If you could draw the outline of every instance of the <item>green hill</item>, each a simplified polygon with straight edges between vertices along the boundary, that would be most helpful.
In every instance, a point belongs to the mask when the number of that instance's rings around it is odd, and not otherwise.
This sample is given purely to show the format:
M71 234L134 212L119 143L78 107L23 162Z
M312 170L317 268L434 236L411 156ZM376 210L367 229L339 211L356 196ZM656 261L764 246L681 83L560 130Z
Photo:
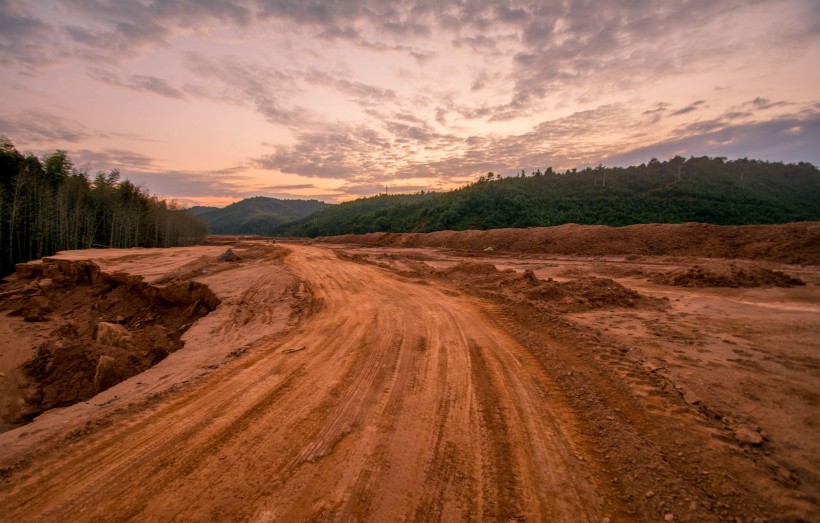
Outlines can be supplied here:
M775 163L744 159L729 161L723 158L694 157L687 159L677 157L663 162L654 159L647 164L624 168L590 168L559 173L552 170L504 178L490 174L465 187L450 192L409 195L381 195L330 206L297 222L276 227L273 232L280 235L317 236L374 232L429 232L439 230L491 229L495 228L549 226L571 223L619 226L642 223L669 223L700 222L724 225L762 224L820 220L820 170L808 163L791 164Z
M329 205L315 200L285 200L263 197L253 197L234 203L223 208L203 207L194 207L190 211L204 220L207 224L210 234L253 234L266 235L271 234L274 228L280 225L298 220L324 209Z

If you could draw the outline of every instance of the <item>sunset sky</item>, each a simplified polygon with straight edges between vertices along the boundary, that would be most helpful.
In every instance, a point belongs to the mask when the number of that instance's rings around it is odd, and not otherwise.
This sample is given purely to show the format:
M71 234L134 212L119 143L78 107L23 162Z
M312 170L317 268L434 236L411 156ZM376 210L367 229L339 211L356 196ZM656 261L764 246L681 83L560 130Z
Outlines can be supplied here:
M68 151L78 167L92 173L114 167L155 194L187 204L223 205L253 195L338 202L381 192L411 192L454 188L491 171L507 175L524 170L634 164L680 155L742 157L820 165L820 0L733 1L729 0L655 1L384 1L0 0L0 130L23 152Z

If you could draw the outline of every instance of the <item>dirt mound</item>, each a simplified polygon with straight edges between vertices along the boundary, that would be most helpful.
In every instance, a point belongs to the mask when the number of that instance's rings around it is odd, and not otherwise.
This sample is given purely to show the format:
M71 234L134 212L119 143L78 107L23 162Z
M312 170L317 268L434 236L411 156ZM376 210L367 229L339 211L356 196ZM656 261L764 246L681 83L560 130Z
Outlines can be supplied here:
M501 274L515 272L513 271L507 271L501 272L492 264L477 262L462 262L439 272L442 276L468 278L477 276L480 277L494 277Z
M733 264L728 266L706 267L697 265L660 274L654 276L649 280L660 284L687 287L789 287L800 286L805 284L802 280L790 276L782 272L759 267L741 267Z
M761 259L798 264L820 264L820 222L802 222L798 223L774 225L722 226L697 223L675 224L651 224L616 227L569 224L553 227L518 229L500 229L481 231L442 231L430 233L375 233L321 238L315 241L327 243L346 243L378 247L430 247L482 252L491 247L493 252L544 253L575 255L663 255Z
M197 282L177 279L165 285L148 285L139 277L119 273L107 274L92 262L45 258L42 263L20 264L15 278L1 287L0 311L8 311L8 316L22 316L27 322L41 322L46 329L40 334L42 341L32 359L23 366L24 373L32 380L25 393L26 404L7 414L9 424L26 422L48 409L65 406L89 399L99 392L147 369L182 347L181 336L193 322L216 308L221 302L208 287Z
M499 271L493 264L475 262L463 262L451 267L436 272L441 278L467 286L484 294L492 295L516 302L523 303L562 312L574 312L597 308L626 307L635 307L639 305L656 305L661 302L642 295L608 278L586 277L563 282L559 282L552 279L541 280L531 271L527 270L522 274L512 270Z

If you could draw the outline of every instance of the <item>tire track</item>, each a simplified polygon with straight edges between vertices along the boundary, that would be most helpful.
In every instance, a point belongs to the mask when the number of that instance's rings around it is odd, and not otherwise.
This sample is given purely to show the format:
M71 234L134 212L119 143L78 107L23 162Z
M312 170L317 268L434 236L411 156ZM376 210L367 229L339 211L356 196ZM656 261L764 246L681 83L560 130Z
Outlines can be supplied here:
M320 306L302 325L284 337L263 340L267 345L220 369L206 379L144 411L127 413L93 437L40 458L4 482L0 497L2 519L141 520L319 520L420 521L548 519L558 521L601 520L600 499L585 477L584 464L576 459L572 416L559 394L552 393L546 374L519 344L505 332L478 303L439 287L398 279L382 269L338 259L330 250L296 245L286 261L304 280ZM252 311L233 320L265 318L263 311Z

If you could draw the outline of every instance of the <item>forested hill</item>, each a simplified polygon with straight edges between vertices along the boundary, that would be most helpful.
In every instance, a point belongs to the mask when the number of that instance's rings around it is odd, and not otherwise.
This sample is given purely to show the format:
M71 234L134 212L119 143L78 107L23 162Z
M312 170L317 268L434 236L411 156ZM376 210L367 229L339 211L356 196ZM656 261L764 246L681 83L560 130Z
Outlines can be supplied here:
M559 173L550 169L501 178L490 173L471 185L450 192L409 195L380 195L331 206L297 222L278 227L275 234L310 237L352 233L383 232L428 232L440 230L515 228L558 225L568 223L620 226L643 223L670 223L699 222L724 225L763 224L820 220L820 171L810 163L784 164L743 159L731 161L722 158L694 157L688 158L676 157L667 161L652 160L647 164L624 168L590 168Z
M192 207L191 211L202 218L207 223L209 231L214 234L252 234L267 235L271 234L275 227L287 223L301 219L328 207L328 204L314 200L283 200L259 196L246 199L227 206L223 208L205 207Z
M13 272L16 263L40 258L62 250L96 247L161 247L195 244L205 237L206 229L203 221L186 211L148 194L128 180L121 180L118 171L101 172L92 180L76 169L65 151L57 151L42 158L21 154L8 138L0 137L0 261L0 276Z

